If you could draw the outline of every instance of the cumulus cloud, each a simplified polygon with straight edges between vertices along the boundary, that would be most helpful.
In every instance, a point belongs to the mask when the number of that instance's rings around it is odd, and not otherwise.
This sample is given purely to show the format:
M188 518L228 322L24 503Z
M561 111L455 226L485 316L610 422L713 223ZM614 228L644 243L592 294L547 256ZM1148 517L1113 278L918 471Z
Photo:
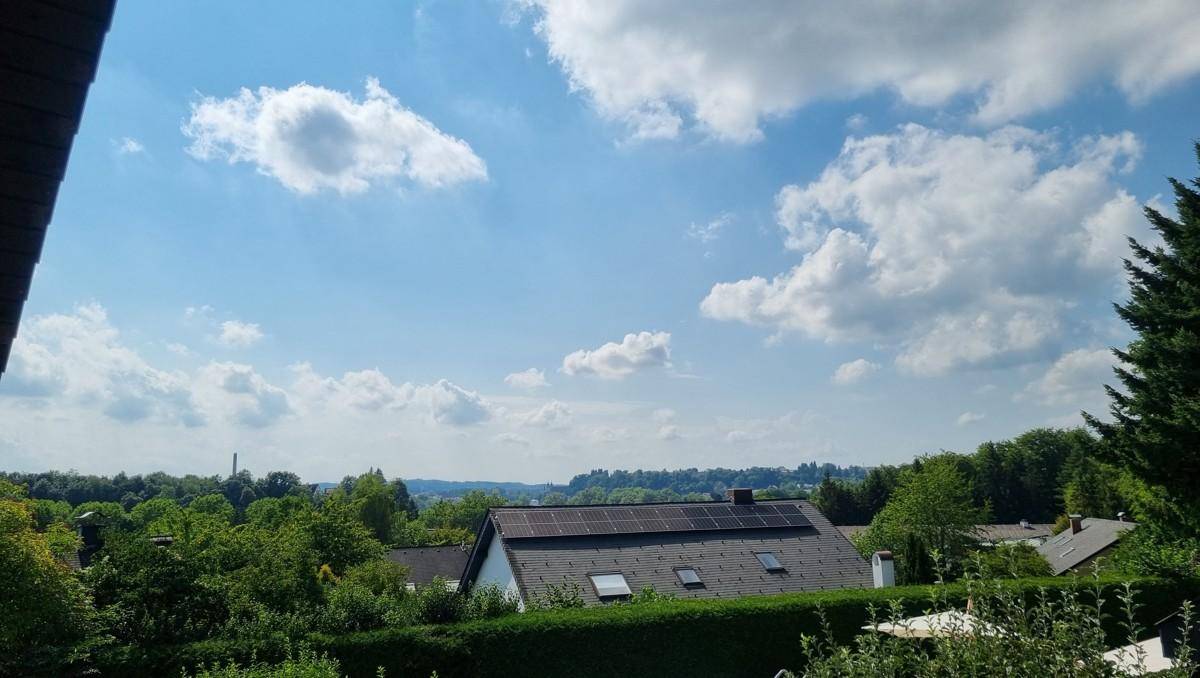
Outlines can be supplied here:
M415 387L410 383L396 384L378 369L374 369L346 372L341 379L322 377L314 371L310 363L300 363L291 367L295 380L292 389L307 403L321 407L326 407L331 404L362 412L373 412L404 409L412 399Z
M526 438L517 434L509 432L505 432L497 435L493 438L493 441L500 444L518 447L527 447L532 443Z
M561 66L573 90L584 93L602 116L627 125L633 138L674 138L692 124L703 134L736 143L761 139L761 122L818 100L843 99L883 90L917 106L940 106L959 96L973 101L973 118L981 124L993 125L1060 104L1077 91L1098 84L1111 84L1135 103L1200 73L1200 54L1193 37L1200 32L1200 15L1188 0L1136 4L1110 0L1089 3L1085 9L1066 0L1039 3L1034 7L1018 3L922 3L919 7L880 0L858 3L759 3L613 0L598 3L575 0L520 0L535 17L535 32L546 42L550 58ZM1089 30L1063 31L1085 19ZM1103 35L1104 50L1096 50L1096 35Z
M428 187L439 187L488 178L485 164L466 142L446 134L402 104L371 77L366 82L366 99L359 101L347 93L301 83L284 90L261 86L256 92L244 88L233 98L206 97L192 104L191 116L181 129L191 141L187 152L201 160L224 158L230 163L245 162L255 165L259 172L274 177L290 190L306 194L329 188L344 195L366 191L373 184L399 179Z
M534 390L545 387L549 385L545 377L544 371L534 368L530 368L520 372L512 373L506 376L504 380L505 384L513 388L523 390Z
M521 415L518 419L523 425L542 428L557 429L564 428L569 425L573 417L573 412L567 405L556 400L546 403L541 407Z
M956 420L956 426L963 427L981 421L987 417L983 414L967 411L959 415Z
M189 379L182 373L157 369L121 341L119 331L109 322L107 310L95 303L76 307L72 313L35 316L24 321L13 346L11 358L0 392L30 398L55 398L65 402L94 406L109 417L124 422L151 420L194 426L203 425L205 418L195 403Z
M670 332L644 332L627 334L620 343L609 342L593 350L578 350L566 356L563 361L562 372L570 376L581 375L592 375L605 379L622 379L636 372L655 367L670 367Z
M1019 397L1032 399L1044 405L1081 407L1088 406L1100 411L1107 398L1103 384L1118 385L1113 370L1118 362L1110 349L1078 349L1064 354L1050 366L1044 375L1029 384Z
M198 377L197 385L207 408L222 412L235 421L243 425L254 428L266 427L293 413L293 409L287 391L270 383L251 366L239 363L214 361L202 368Z
M907 124L892 134L847 139L839 155L813 183L783 187L777 198L777 217L787 248L804 252L801 263L770 280L759 276L714 286L700 307L706 317L749 323L824 341L874 341L900 346L897 366L914 374L941 374L960 367L1008 364L1044 358L1062 334L1068 310L1083 295L1110 292L1119 275L1125 234L1143 237L1147 230L1134 199L1114 182L1140 156L1141 144L1131 133L1085 138L1065 147L1056 136L1010 127L983 135L953 135Z
M252 346L265 337L258 324L254 323L249 323L233 320L221 322L220 331L216 341L223 346L234 348L244 348Z
M467 426L480 423L489 419L492 414L492 406L476 392L467 390L453 383L443 379L433 384L416 388L414 396L428 407L431 418L437 423L452 426Z
M847 362L839 365L831 378L832 383L839 385L848 385L860 382L878 370L880 366L876 363L869 361L864 358L860 358L853 361Z

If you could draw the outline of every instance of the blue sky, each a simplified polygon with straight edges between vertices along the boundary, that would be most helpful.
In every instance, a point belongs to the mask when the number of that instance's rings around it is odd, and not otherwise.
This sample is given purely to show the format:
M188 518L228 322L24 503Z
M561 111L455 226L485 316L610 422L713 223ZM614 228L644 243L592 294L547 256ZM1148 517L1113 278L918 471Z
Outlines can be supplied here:
M1072 3L1044 3L1034 12L1011 6L928 6L924 11L679 2L362 3L340 10L304 3L125 2L118 5L0 396L0 463L12 470L223 472L234 449L256 473L284 467L316 481L376 467L399 476L547 481L595 468L887 463L943 448L962 450L1039 425L1076 425L1080 408L1103 409L1109 347L1128 340L1108 304L1121 295L1122 236L1147 237L1139 205L1163 200L1167 176L1192 177L1200 95L1196 13L1183 1L1130 10L1122 3L1097 3L1085 18Z

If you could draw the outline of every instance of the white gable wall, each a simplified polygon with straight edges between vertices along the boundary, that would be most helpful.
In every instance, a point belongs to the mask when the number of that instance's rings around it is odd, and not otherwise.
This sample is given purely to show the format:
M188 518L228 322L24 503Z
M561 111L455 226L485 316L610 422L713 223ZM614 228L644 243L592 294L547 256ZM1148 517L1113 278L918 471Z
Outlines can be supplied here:
M505 591L517 597L520 611L525 610L525 604L522 598L509 562L501 543L501 539L498 534L494 534L483 562L475 579L474 586L495 584Z

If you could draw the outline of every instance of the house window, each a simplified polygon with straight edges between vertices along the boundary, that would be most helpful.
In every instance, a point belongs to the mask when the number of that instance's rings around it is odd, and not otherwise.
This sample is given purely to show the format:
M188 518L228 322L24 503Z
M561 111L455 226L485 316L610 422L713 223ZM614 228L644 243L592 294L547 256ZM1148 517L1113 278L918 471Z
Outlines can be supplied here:
M704 584L696 570L692 568L679 568L674 571L683 587L692 588L703 588Z
M754 554L767 572L786 572L786 568L784 568L775 555L769 552L762 552Z
M631 591L622 573L603 573L589 575L593 587L597 596L603 599L622 597L631 595Z

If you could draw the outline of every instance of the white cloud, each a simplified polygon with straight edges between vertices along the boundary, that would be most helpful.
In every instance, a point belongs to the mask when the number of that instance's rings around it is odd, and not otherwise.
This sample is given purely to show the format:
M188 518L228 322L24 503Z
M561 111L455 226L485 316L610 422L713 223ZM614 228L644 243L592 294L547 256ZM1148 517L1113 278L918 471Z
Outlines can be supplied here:
M956 420L956 426L963 427L983 420L987 417L983 414L967 411L959 415Z
M528 447L532 444L527 438L511 432L504 432L494 436L493 441L500 444L518 447Z
M866 127L869 122L869 118L865 115L860 113L855 113L847 118L845 122L845 127L852 131L858 131Z
M636 334L626 334L621 343L609 342L593 350L578 350L566 356L563 361L562 371L569 376L582 375L592 375L605 379L622 379L638 371L656 367L670 367L670 332L648 332L644 331Z
M172 342L165 345L168 351L177 355L185 357L191 355L191 351L185 344L174 342Z
M319 376L308 362L291 366L295 379L292 389L312 408L317 407L324 408L333 403L347 409L363 412L373 412L404 409L412 399L416 387L409 383L395 384L378 369L374 369L346 372L341 379L337 379Z
M437 423L452 426L467 426L483 422L492 417L492 405L476 392L467 390L453 383L443 379L432 385L417 387L414 396L428 407L432 419Z
M759 277L715 285L700 307L708 318L745 322L824 341L872 341L898 346L897 366L914 374L940 374L962 367L1015 363L1045 357L1063 332L1069 310L1080 297L1110 292L1120 277L1120 239L1126 234L1142 237L1148 231L1132 197L1114 183L1114 177L1139 157L1141 145L1131 133L1085 138L1064 149L1055 136L1020 128L1007 128L981 136L947 134L909 124L892 134L848 139L837 159L807 186L787 186L778 193L777 215L788 248L805 252L800 264L771 280Z
M1112 84L1134 103L1200 73L1200 52L1194 37L1200 33L1200 14L1188 0L1130 4L1116 0L1091 2L1085 8L1067 0L1037 3L926 3L916 10L909 4L878 1L855 3L760 3L612 0L596 3L577 0L520 0L536 17L535 30L566 75L572 90L584 93L602 116L627 125L633 138L675 138L691 123L704 135L741 143L762 138L760 124L817 100L841 100L883 90L917 106L943 106L962 96L973 101L975 121L989 126L1056 106L1078 91L1099 84ZM1105 49L1095 49L1100 35Z
M350 94L301 83L284 90L261 86L256 92L243 88L236 97L225 99L206 97L192 104L191 116L181 130L192 140L187 152L201 160L225 157L229 163L249 162L293 191L304 194L330 188L344 195L365 191L373 184L401 178L423 186L438 187L487 178L486 166L466 142L443 133L427 120L403 106L373 78L367 78L365 100L357 101Z
M291 401L285 390L270 383L251 366L239 363L214 361L202 368L197 379L197 389L206 408L220 412L240 424L254 428L266 427L293 413Z
M573 417L573 412L567 405L559 401L551 401L536 409L519 416L520 423L526 426L554 429L561 429L569 425Z
M704 224L698 224L694 223L690 224L686 232L687 236L703 244L707 244L719 238L721 230L732 221L733 215L729 213L723 213Z
M849 385L860 382L878 370L881 367L876 363L867 360L863 358L859 358L839 365L831 378L832 383L839 385Z
M221 322L220 333L217 338L217 342L224 346L234 348L244 348L252 346L262 340L264 335L257 323L249 323L233 320Z
M664 425L659 428L657 435L658 438L665 441L676 440L680 438L681 434L678 426L674 425Z
M122 343L118 330L110 324L105 308L95 303L76 307L72 313L35 316L24 320L13 346L10 364L0 391L7 394L35 398L51 398L59 401L90 406L123 423L149 420L193 426L203 425L205 419L194 400L190 383L185 374L155 369L135 351Z
M653 421L660 424L667 424L676 420L677 412L670 408L661 408L654 411L651 416Z
M524 390L533 390L545 387L549 385L545 377L544 371L534 368L530 368L520 372L511 373L505 377L504 383L512 388Z
M118 153L122 155L137 154L143 153L145 149L142 143L135 139L130 137L123 137L119 140L114 140L113 143Z
M1020 398L1030 398L1044 405L1057 406L1092 407L1094 415L1100 413L1108 399L1103 384L1119 385L1112 368L1119 362L1109 349L1077 349L1063 355L1051 365L1044 375L1030 383L1022 393Z

